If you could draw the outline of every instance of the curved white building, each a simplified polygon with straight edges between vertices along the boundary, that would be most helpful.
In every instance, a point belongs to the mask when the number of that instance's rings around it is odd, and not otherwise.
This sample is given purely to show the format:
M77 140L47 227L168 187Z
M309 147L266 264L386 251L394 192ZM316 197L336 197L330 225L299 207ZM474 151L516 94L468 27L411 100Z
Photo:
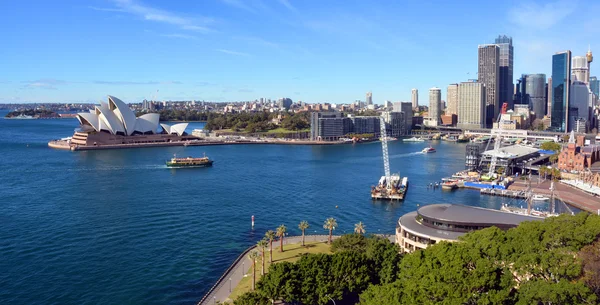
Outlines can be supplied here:
M136 134L154 134L158 133L160 114L156 113L151 113L136 117L135 113L121 100L109 94L107 103L102 102L88 113L78 113L77 118L81 125L80 130L84 132L105 132L113 135L130 136ZM164 132L168 134L176 134L180 136L184 135L185 130L187 127L188 123L180 123L172 126L165 124L160 124Z

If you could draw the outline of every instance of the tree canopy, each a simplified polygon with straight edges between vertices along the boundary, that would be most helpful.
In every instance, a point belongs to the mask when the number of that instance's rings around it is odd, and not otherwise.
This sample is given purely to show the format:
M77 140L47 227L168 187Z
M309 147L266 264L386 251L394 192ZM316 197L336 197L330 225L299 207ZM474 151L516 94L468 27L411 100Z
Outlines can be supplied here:
M558 152L562 149L561 145L557 143L552 141L548 141L541 144L540 147L543 150L548 150Z

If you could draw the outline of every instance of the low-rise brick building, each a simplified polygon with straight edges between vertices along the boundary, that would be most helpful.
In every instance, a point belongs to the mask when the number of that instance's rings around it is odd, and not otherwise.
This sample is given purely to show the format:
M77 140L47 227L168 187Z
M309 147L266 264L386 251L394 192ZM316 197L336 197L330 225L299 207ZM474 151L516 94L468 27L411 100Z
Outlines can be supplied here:
M584 146L585 136L575 136L574 132L571 132L567 146L563 148L558 157L558 169L566 171L575 171L580 172L592 166L592 164L600 159L600 145L592 145Z

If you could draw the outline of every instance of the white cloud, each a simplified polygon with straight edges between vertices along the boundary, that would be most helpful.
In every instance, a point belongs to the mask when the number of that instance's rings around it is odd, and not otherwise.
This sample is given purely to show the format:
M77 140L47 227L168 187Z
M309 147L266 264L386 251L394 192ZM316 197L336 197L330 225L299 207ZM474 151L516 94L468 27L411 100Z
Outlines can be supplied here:
M36 88L40 89L55 90L57 85L62 85L67 83L66 81L54 79L38 79L40 80L30 81L24 81L25 85L24 88L32 89Z
M522 28L536 30L546 30L561 22L564 19L576 10L576 1L562 1L548 2L541 4L530 2L521 3L509 11L509 21Z
M215 51L216 51L227 54L231 55L242 56L249 56L251 55L246 53L235 51L224 49L215 49Z
M197 37L190 35L174 33L175 34L162 34L159 36L171 38L190 39L196 39Z
M212 30L206 25L213 22L213 19L204 17L200 18L194 18L183 16L179 14L147 6L139 2L132 0L113 0L113 1L117 7L116 10L129 13L140 17L145 20L169 24L181 27L180 29L201 32L208 32Z
M247 5L245 1L235 0L220 0L224 3L230 6L240 9L248 11L252 13L256 13L256 10L248 5Z
M290 10L292 11L296 11L297 9L288 1L290 0L279 0L279 2Z

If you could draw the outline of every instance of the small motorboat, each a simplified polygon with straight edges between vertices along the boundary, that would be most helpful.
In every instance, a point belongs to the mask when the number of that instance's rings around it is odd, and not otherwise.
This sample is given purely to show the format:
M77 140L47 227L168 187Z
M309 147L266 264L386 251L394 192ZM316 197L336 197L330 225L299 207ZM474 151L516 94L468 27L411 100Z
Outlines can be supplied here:
M533 195L532 198L533 201L545 201L550 200L550 198L542 195L536 194L537 195Z
M413 138L404 139L403 142L424 142L424 139L415 137L411 137Z
M430 146L425 148L422 151L422 153L432 153L436 152L436 150Z
M442 190L452 190L458 187L457 182L458 181L447 180L449 181L444 181L442 184Z

